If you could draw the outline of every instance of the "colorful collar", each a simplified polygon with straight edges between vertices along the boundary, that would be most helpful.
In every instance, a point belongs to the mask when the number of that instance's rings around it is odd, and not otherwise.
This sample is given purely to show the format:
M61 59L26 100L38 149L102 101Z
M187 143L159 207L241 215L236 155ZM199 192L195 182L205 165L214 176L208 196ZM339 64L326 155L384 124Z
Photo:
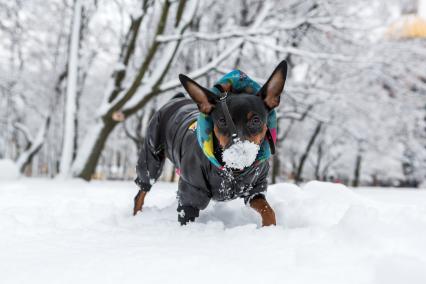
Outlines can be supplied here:
M213 142L213 119L208 115L200 113L197 120L196 130L198 142L203 152L212 164L221 169L224 168L218 161L214 155ZM215 85L219 84L226 90L232 92L233 94L246 93L255 95L260 90L261 86L256 82L249 78L246 74L239 70L234 70L225 75L215 83ZM268 139L266 136L261 145L255 161L252 166L268 160L271 155L271 151ZM271 133L273 142L276 143L277 125L277 119L275 109L269 112L267 121L267 125ZM216 88L211 88L211 91L220 96L220 91Z

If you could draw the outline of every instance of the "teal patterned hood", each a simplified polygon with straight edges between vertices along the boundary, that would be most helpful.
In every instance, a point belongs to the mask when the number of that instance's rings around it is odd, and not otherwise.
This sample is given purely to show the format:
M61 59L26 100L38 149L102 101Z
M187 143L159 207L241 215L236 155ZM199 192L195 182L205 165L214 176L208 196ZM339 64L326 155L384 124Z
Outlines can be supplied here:
M259 84L247 76L246 74L239 70L234 70L225 75L216 82L215 85L219 85L233 94L236 95L243 93L256 95L261 88ZM213 121L210 116L200 112L197 120L196 131L198 142L205 155L213 165L221 169L224 168L214 156L213 145ZM267 137L266 136L260 147L255 161L252 166L268 160L271 155L271 148ZM277 119L275 110L271 110L268 115L267 122L267 126L269 129L274 144L276 143L277 131ZM214 93L219 96L222 92L215 87L209 89Z

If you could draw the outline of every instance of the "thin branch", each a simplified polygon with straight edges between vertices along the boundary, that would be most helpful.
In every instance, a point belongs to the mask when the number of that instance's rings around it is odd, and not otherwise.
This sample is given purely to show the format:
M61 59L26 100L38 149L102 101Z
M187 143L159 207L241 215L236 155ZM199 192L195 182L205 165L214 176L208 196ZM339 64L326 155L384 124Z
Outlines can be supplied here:
M352 62L356 61L356 58L338 54L325 53L315 52L304 50L298 48L277 46L258 38L248 37L246 40L255 44L264 46L272 50L283 53L289 54L289 53L300 56L305 57L314 58L312 59L333 60L347 62Z
M14 122L13 125L15 128L23 134L25 139L27 143L28 144L32 143L32 142L34 139L28 128L23 124L18 122Z
M275 32L282 31L297 29L302 25L307 23L318 24L325 24L330 22L330 18L326 17L311 18L307 17L302 17L304 18L297 19L283 23L284 22L280 22L278 26L272 26L269 28L260 28L254 29L250 28L237 30L231 30L221 33L210 33L198 32L190 33L183 35L161 35L156 37L156 41L162 43L179 40L192 40L215 41L223 39L239 38L243 38L255 36L271 36L271 34Z
M16 161L16 163L22 173L24 171L26 167L31 161L35 154L37 154L43 145L48 131L49 125L50 127L51 118L52 117L48 116L43 124L39 129L34 139L29 141L31 142L27 145L27 149L24 152L20 154Z

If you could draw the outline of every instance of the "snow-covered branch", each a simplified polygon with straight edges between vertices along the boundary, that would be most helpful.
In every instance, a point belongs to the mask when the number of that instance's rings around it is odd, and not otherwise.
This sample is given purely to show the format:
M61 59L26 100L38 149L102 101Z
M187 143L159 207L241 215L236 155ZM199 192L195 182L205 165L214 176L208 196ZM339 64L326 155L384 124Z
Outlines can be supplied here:
M164 45L160 61L154 69L153 73L151 74L149 78L144 78L149 66L153 60L155 55L161 47L159 43L154 41L149 50L145 61L142 63L137 75L131 84L117 94L113 101L105 102L98 113L100 117L113 109L121 109L130 100L141 100L137 98L132 98L135 96L145 95L145 93L138 90L139 88L151 90L161 82L170 66L171 63L175 56L181 41L170 42L165 47ZM194 0L190 2L183 15L180 22L176 28L175 33L180 34L184 33L195 14L198 4L198 0ZM162 17L161 17L160 21L166 21L169 8L168 7L169 4L164 4ZM159 25L160 29L156 31L158 35L164 33L165 23L160 23ZM141 84L142 80L147 83Z
M329 60L335 60L340 61L351 62L355 61L355 58L348 56L339 54L329 53L316 52L304 50L299 48L295 48L290 46L278 46L268 42L262 40L262 39L251 37L246 38L246 40L252 43L263 46L271 50L286 54L292 54L300 56L314 59Z
M254 28L248 28L236 30L232 29L221 33L195 32L191 33L187 33L183 35L160 35L156 37L156 41L162 43L179 40L192 40L211 41L215 41L224 39L239 38L253 37L262 36L266 36L270 37L273 33L296 29L304 24L319 25L327 25L334 20L330 17L300 17L287 22L277 22L272 25L268 25L268 27L262 28L252 29ZM341 25L337 25L341 28L344 27Z
M208 63L202 67L187 74L190 77L196 79L205 75L209 72L215 69L219 64L225 60L241 46L244 40L240 40L231 45L222 52ZM138 97L128 103L125 110L126 112L131 109L135 108L137 102L139 97L144 97L149 94L153 92L152 86L144 87L138 92ZM180 82L177 78L166 82L162 84L158 87L158 92L165 92L180 86Z
M34 155L40 150L44 143L51 119L49 115L45 120L41 127L39 128L35 137L29 140L26 149L20 154L16 160L16 163L22 173L24 171L26 167L31 161ZM18 126L21 131L25 128L25 133L28 135L27 138L31 138L32 136L29 132L28 128L24 127L23 129L21 124L20 126Z
M163 35L157 36L156 41L163 43L179 40L194 40L211 41L215 41L225 39L239 38L243 38L251 36L265 36L270 35L274 32L294 29L302 24L307 22L307 19L299 19L292 22L286 23L282 23L278 26L273 27L269 28L249 28L238 30L232 30L226 31L222 33L215 33L197 32L189 33L182 35Z
M188 76L195 79L204 75L213 70L223 61L228 58L237 50L241 47L245 40L244 38L240 38L226 48L215 57L202 67L189 73ZM141 88L137 95L129 101L125 108L124 113L131 113L140 108L141 100L144 102L143 99L154 91L154 84L150 83L152 84L147 84ZM263 7L256 20L253 24L249 29L249 31L257 29L262 23L265 19L268 14L268 11L272 8L271 2L268 1L264 3ZM156 92L163 92L180 86L179 80L175 79L170 81L163 83L157 87ZM149 82L155 81L155 76L152 76L146 81Z

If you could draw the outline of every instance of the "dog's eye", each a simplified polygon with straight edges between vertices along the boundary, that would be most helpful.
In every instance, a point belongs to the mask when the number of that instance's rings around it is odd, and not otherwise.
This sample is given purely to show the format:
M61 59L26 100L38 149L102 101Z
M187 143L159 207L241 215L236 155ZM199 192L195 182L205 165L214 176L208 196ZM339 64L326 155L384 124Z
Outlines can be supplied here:
M257 128L261 126L262 122L259 116L256 115L252 117L249 122L248 125L251 128Z
M222 128L226 127L226 119L224 117L220 117L222 118L219 118L217 122L219 127Z

